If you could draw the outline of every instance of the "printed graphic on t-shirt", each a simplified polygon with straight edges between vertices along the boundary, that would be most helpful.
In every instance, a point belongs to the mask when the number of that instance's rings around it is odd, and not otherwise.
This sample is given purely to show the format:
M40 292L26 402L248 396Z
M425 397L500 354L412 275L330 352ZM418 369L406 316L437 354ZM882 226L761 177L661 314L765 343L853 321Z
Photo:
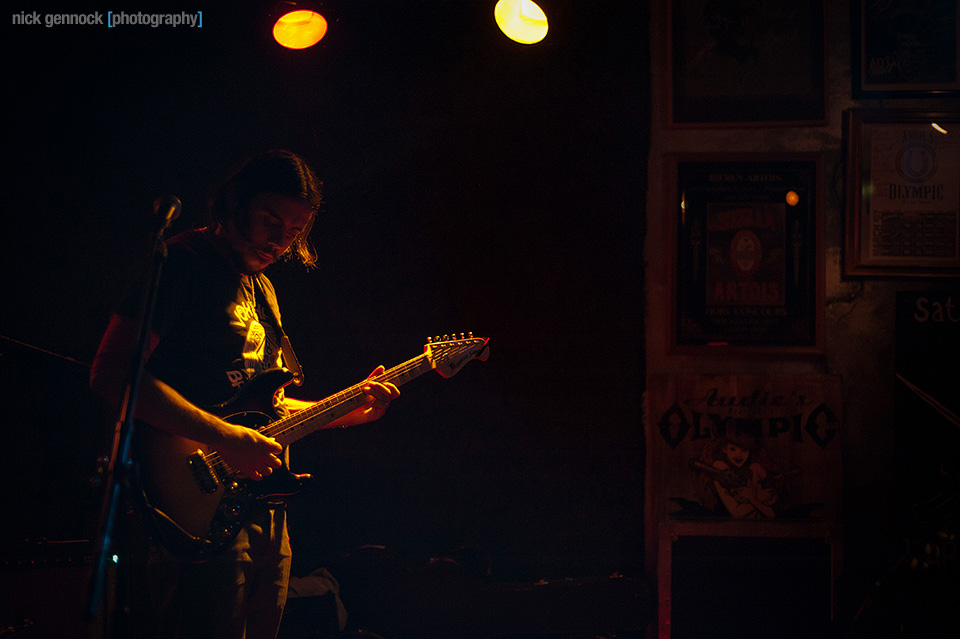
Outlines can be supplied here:
M231 323L245 339L242 354L243 371L227 371L227 377L233 387L238 387L258 373L272 367L280 366L279 353L272 330L259 322L257 310L251 302L233 305Z

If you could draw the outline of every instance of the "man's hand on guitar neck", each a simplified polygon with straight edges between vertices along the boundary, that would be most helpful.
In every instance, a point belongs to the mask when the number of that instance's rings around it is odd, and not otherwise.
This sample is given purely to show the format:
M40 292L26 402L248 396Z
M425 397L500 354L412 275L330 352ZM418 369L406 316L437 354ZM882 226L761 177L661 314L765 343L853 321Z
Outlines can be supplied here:
M366 403L333 423L333 425L351 426L370 422L378 419L383 416L389 406L390 402L399 397L400 391L394 383L374 381L385 372L385 367L381 365L374 369L366 378L367 382L362 389L365 395Z
M399 397L400 392L395 383L374 381L385 372L385 367L381 365L374 369L366 379L366 383L362 389L365 396L365 401L363 405L329 424L328 427L345 426L351 426L371 422L383 416L389 406L390 402ZM295 412L308 408L316 403L300 400L287 396L283 399L286 406L290 411Z

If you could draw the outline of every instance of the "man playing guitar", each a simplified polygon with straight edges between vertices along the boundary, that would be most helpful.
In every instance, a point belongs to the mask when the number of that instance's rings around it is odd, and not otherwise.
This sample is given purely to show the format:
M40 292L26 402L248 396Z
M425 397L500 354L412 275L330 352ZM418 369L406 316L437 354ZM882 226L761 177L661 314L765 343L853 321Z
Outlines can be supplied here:
M183 232L167 241L168 258L164 264L136 407L138 424L134 456L149 460L180 448L216 451L222 463L240 476L259 482L281 467L285 448L274 438L227 420L209 408L226 402L260 374L283 365L288 360L274 288L262 271L279 259L298 259L310 266L316 259L307 239L321 199L320 183L305 162L291 152L273 151L251 159L221 187L212 207L214 221L209 227ZM290 567L290 550L283 505L265 502L244 521L227 549L199 563L184 561L159 544L151 544L133 571L132 631L136 637L270 638L276 635L285 601ZM114 314L100 345L91 374L91 388L111 402L118 402L138 337L132 302ZM362 386L361 403L330 425L351 425L379 419L399 392L395 383L374 380L385 371L379 366ZM286 397L281 387L272 398L275 405L264 407L281 417L314 404Z

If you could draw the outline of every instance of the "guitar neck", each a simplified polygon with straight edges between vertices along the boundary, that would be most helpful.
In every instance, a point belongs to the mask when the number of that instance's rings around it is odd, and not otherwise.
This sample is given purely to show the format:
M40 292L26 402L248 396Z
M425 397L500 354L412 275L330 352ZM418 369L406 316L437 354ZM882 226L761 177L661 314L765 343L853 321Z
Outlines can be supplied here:
M363 388L371 381L390 382L399 387L433 369L429 356L425 353L386 371L372 380L365 380L314 404L309 407L289 416L270 423L260 430L264 435L275 438L281 445L286 446L316 431L327 428L334 428L331 423L363 405L367 401Z

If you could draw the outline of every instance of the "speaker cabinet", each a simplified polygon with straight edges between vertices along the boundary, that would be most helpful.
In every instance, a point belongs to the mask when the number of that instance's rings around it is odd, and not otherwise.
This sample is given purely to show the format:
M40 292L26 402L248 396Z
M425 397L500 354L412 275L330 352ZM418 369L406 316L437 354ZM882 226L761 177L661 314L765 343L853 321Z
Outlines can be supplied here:
M93 571L88 542L46 542L6 553L0 566L0 638L13 637L25 639L101 639L107 635L108 616L106 612L91 620L86 619L85 611ZM104 610L111 609L114 593L114 578L111 570L107 576L102 602Z
M809 534L810 530L764 525L760 530L740 525L737 535L729 535L729 527L718 530L694 524L668 526L661 538L659 584L659 639L720 639L750 637L776 637L780 639L801 639L831 637L835 605L833 587L839 567L838 543L828 534Z

